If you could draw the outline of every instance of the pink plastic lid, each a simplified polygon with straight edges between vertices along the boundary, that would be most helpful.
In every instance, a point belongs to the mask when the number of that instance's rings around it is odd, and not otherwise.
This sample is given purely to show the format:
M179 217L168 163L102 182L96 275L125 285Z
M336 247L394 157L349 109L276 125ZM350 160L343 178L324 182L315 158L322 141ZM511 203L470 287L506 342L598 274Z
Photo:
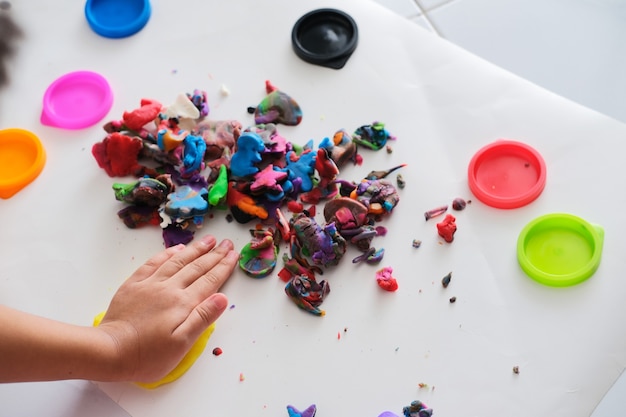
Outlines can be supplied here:
M54 81L46 90L43 100L43 109L40 120L42 124L50 126L68 129L79 129L91 126L103 119L112 107L113 99L113 93L106 79L98 73L87 71L76 71L64 75Z
M546 165L541 155L533 148L523 143L510 140L498 140L481 148L471 159L468 170L468 181L471 192L482 202L490 206L503 209L511 209L520 207L528 204L535 200L543 191L546 181Z

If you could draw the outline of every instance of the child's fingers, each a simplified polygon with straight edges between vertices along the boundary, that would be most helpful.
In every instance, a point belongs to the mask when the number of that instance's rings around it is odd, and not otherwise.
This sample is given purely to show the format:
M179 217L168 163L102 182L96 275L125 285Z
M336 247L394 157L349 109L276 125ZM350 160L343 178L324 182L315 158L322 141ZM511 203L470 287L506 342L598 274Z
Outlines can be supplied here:
M237 264L240 255L232 249L226 252L212 268L189 284L187 290L192 300L198 303L217 292L225 282L232 274Z
M232 250L234 245L230 240L226 239L220 243L220 245L215 247L209 252L199 257L188 264L180 271L176 275L173 279L177 281L182 288L187 288L218 265L227 254ZM218 287L212 292L215 292L220 288ZM202 298L204 298L211 294L207 294Z
M198 259L210 251L215 247L216 241L214 237L210 235L208 235L194 242L172 256L157 269L154 276L159 280L167 280L184 270L186 266L192 264ZM193 265L191 269L195 268Z
M181 244L166 249L153 256L134 272L128 279L128 281L141 281L151 276L164 264L173 256L177 253L186 248Z

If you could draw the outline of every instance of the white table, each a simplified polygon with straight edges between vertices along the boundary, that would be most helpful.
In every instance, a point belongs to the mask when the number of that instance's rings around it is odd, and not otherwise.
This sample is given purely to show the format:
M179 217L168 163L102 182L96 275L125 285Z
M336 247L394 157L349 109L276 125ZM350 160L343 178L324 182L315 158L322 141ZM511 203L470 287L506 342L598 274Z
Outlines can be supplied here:
M302 144L380 119L397 138L392 153L363 151L364 165L342 169L341 178L357 181L373 169L383 169L406 162L402 173L407 183L395 212L383 224L390 232L374 242L387 250L381 266L353 265L349 260L357 254L352 248L340 265L324 275L333 289L324 304L326 317L315 317L297 309L283 293L284 284L275 275L256 281L237 271L224 289L234 307L221 316L208 347L220 346L225 353L217 358L207 351L179 381L150 391L123 382L98 385L134 417L234 415L281 416L289 403L303 409L316 402L319 416L377 415L386 409L398 413L415 398L424 401L439 415L536 416L588 416L625 367L626 336L620 323L626 312L622 233L625 229L622 159L626 126L548 92L483 61L372 3L350 0L332 3L353 16L359 26L359 46L346 66L338 71L310 65L297 58L290 47L291 26L304 12L329 5L320 1L219 2L153 1L153 16L144 30L125 40L99 38L86 26L80 1L14 5L13 11L28 33L12 66L12 82L0 99L0 128L18 127L34 131L43 141L49 157L40 178L11 199L0 202L3 224L0 236L0 303L52 318L86 325L104 308L123 279L163 245L159 228L128 230L115 215L122 206L112 197L111 180L97 165L89 149L105 136L100 125L73 132L40 125L41 98L48 84L62 74L79 69L95 70L106 77L116 93L113 107L105 121L119 118L146 97L172 103L178 94L198 88L208 91L212 119L238 119L246 126L253 122L245 108L262 100L267 79L298 100L305 113L301 125L279 129L291 141ZM498 210L475 201L456 216L459 229L452 244L441 244L433 222L424 222L422 212L460 197L472 198L466 180L467 162L480 147L501 137L527 142L542 154L549 170L545 192L532 204L515 210ZM595 275L583 284L565 289L549 288L531 280L518 268L514 247L521 228L531 219L550 212L570 212L605 227L604 259ZM238 249L249 241L248 225L228 224L219 213L200 232L233 239ZM401 288L395 293L384 293L375 285L374 272L383 265L392 266ZM451 270L454 282L444 291L438 282ZM424 242L417 251L410 243L417 238ZM458 300L453 306L447 300L454 294Z

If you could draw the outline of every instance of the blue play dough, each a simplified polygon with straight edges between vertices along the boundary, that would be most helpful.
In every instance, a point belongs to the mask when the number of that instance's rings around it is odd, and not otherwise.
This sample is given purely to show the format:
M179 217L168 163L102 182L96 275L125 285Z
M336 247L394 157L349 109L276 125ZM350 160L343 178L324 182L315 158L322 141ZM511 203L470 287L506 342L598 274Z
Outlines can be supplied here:
M316 153L314 152L308 152L301 154L297 161L293 161L291 158L293 151L289 151L286 158L288 170L292 171L294 177L302 179L301 188L301 192L309 192L313 187L313 183L311 177L315 171Z
M260 170L254 165L262 160L261 153L265 150L265 146L261 137L257 134L253 132L245 132L237 139L237 150L232 156L230 166L232 175L236 177L243 177L257 173Z
M183 158L183 163L186 171L192 172L201 169L201 167L206 149L206 143L202 137L193 135L187 135L183 142L184 147Z
M208 195L208 190L203 188L197 191L193 190L190 186L184 185L176 188L175 192L168 195L169 200L165 208L168 215L178 218L185 219L204 216L209 210Z
M85 16L92 30L103 37L112 38L121 38L133 35L142 29L147 23L151 14L151 8L149 0L87 0L85 7Z

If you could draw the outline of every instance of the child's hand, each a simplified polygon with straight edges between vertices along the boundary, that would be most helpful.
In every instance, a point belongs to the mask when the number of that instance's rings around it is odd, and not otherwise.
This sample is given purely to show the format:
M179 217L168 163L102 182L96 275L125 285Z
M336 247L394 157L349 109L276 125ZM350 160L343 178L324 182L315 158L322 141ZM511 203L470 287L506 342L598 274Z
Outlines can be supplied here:
M227 306L227 296L217 292L232 273L240 256L233 249L233 243L226 239L217 247L215 237L207 236L185 247L181 245L167 249L149 260L134 273L117 291L98 329L108 334L115 344L120 366L113 372L119 372L119 380L151 382L162 378L178 364L204 330L220 316Z

